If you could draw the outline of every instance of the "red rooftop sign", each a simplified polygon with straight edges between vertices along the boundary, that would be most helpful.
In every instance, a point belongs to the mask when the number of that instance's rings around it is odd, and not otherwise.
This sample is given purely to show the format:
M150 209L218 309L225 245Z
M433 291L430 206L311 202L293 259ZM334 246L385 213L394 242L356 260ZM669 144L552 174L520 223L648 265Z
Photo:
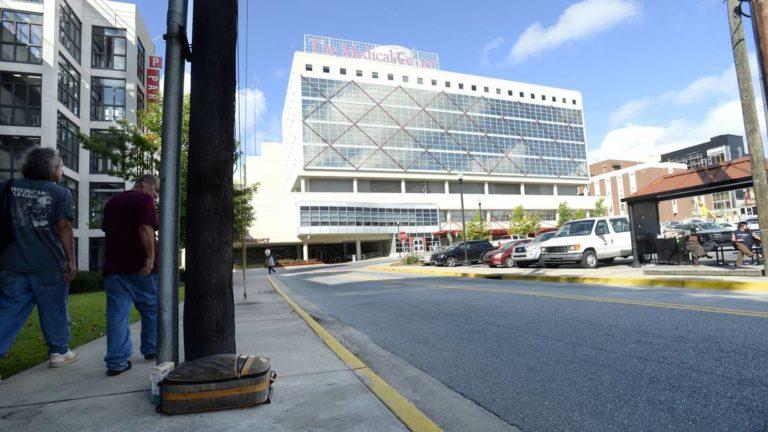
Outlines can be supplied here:
M439 69L439 54L415 50L395 45L379 45L321 36L305 35L304 42L304 52L351 58L356 58L389 63L435 69Z

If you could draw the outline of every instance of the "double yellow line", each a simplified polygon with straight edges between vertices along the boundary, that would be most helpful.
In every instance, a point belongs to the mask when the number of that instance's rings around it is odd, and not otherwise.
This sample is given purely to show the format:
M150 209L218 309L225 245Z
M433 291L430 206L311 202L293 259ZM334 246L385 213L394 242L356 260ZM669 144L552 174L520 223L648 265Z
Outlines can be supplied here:
M267 276L268 280L275 290L312 329L331 350L359 376L364 384L412 431L436 432L443 430L424 414L411 402L375 373L361 360L335 338L285 293L274 278Z

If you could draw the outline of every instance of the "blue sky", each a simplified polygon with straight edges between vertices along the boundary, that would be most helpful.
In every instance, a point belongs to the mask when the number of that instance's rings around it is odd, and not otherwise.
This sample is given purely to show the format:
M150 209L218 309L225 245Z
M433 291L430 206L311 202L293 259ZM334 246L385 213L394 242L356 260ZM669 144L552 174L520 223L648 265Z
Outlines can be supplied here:
M696 143L720 133L743 133L724 1L720 0L551 0L535 2L519 0L445 0L440 2L391 0L387 2L347 1L249 0L249 19L246 27L246 0L240 0L240 42L243 49L248 41L248 76L239 83L249 107L248 135L249 153L255 153L261 140L280 140L280 119L292 53L302 48L303 34L308 33L385 44L398 44L440 54L441 69L579 90L583 93L590 160L612 157L643 159L660 152ZM165 0L137 0L152 35L164 33ZM751 27L746 27L750 52L754 52ZM164 54L163 40L158 40L158 52ZM763 120L762 102L759 117Z

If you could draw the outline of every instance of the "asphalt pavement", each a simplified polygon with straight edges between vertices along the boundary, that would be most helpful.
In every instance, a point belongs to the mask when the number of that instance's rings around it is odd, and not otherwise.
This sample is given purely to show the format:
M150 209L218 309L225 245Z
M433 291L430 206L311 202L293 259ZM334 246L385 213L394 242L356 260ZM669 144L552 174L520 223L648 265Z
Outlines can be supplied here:
M381 273L365 270L363 263L281 271L278 276L297 300L321 320L338 323L336 335L346 343L338 328L348 327L364 335L372 343L428 375L509 423L525 431L645 431L649 430L768 431L768 294L644 287L615 287L535 282L482 280ZM377 360L360 353L361 358L375 366ZM397 371L376 371L385 377Z

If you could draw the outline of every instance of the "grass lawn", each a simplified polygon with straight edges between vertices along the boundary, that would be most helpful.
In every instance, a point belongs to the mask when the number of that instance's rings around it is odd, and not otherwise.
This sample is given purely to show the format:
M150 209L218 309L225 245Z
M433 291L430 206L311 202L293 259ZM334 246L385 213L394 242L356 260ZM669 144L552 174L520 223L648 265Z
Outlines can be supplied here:
M105 311L106 307L106 294L102 291L98 292L75 294L70 295L68 301L71 324L70 332L71 336L70 348L72 349L105 335L106 323ZM8 356L0 359L0 377L5 378L48 360L47 348L40 328L38 315L36 307L19 333ZM139 320L141 315L132 307L131 316L131 323ZM182 286L179 295L182 300L184 293Z

